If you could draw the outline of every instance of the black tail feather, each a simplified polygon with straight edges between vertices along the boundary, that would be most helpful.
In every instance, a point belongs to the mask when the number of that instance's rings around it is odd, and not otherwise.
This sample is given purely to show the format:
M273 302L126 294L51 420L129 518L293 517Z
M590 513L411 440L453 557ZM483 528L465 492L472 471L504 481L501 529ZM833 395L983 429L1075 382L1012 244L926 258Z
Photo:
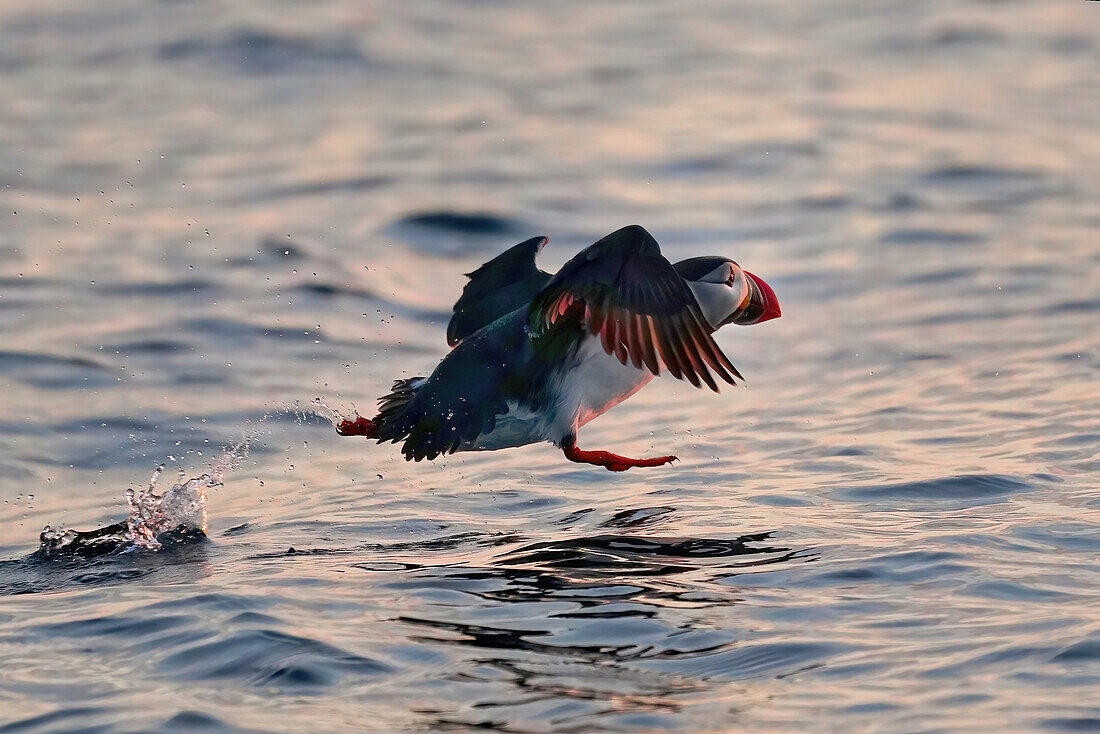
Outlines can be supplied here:
M423 376L394 380L391 392L379 399L379 413L376 419L377 426L376 435L379 442L390 441L395 443L408 436L413 427L413 423L409 420L408 407L416 395L416 390L427 380Z

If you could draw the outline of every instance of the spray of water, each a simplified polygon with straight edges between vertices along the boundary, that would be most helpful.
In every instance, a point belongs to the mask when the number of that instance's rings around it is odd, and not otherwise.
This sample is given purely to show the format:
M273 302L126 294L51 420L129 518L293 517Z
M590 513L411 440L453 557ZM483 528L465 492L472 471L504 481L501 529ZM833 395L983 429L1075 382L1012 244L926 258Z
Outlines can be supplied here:
M221 487L226 474L240 465L248 454L248 440L246 439L222 452L211 465L209 471L196 477L188 478L181 472L179 480L163 493L157 493L157 486L164 469L163 464L154 471L146 488L139 490L131 488L126 491L130 514L125 521L90 531L79 531L46 526L40 536L40 553L50 556L65 555L99 555L110 551L138 549L157 550L161 548L164 537L169 534L186 535L205 534L207 527L207 498L209 490Z
M132 488L125 491L130 511L127 524L132 541L138 547L154 550L161 548L158 536L171 532L207 532L207 498L209 490L221 487L225 473L240 465L248 451L248 443L244 441L226 450L215 460L208 472L197 477L187 478L181 472L179 481L161 495L155 491L164 468L163 464L155 470L146 489L137 491Z
M319 418L329 422L335 428L348 417L338 409L324 402L321 398L317 397L312 400L308 406L296 402L285 410L294 414L299 423L305 422L312 418ZM351 417L356 419L359 415L353 404L351 410Z
M181 471L177 482L161 494L158 490L165 465L156 467L145 489L128 488L125 494L129 508L129 515L124 521L85 532L46 525L40 536L39 554L47 557L68 556L90 557L110 553L141 549L156 550L162 548L166 538L202 534L207 531L207 500L210 490L220 488L227 473L241 465L248 454L250 445L261 442L261 430L253 429L237 444L224 450L213 462L207 472L195 477L188 477ZM337 426L346 416L316 397L308 406L298 402L263 414L261 422L280 414L292 414L299 425L321 419Z

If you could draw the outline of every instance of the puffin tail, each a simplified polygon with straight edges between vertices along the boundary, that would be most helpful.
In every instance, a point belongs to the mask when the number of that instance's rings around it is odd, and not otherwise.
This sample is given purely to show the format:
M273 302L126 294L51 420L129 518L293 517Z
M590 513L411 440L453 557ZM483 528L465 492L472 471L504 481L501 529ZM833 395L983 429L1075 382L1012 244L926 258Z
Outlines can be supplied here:
M374 436L379 442L390 441L396 442L408 436L414 424L408 410L419 389L427 379L419 376L411 378L395 380L390 393L379 399L379 412L374 420L376 427Z

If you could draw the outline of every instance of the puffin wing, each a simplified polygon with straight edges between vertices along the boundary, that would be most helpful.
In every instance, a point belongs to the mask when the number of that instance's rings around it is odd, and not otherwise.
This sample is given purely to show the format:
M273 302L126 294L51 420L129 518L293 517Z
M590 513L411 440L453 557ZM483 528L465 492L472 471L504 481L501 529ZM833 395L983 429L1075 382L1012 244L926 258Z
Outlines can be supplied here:
M450 346L455 346L458 342L501 317L530 303L531 299L546 285L551 275L538 269L535 264L536 255L548 242L548 238L540 236L529 239L512 247L467 275L469 280L454 307L454 311L447 328L447 341Z
M718 387L710 371L729 384L736 384L734 376L744 379L713 340L709 326L691 289L661 252L658 243L643 227L631 225L610 234L579 253L562 267L533 299L528 312L529 324L536 333L546 333L562 322L578 324L588 333L599 337L604 350L625 365L627 361L658 376L661 364L676 378L685 379L698 388L704 383L717 393Z

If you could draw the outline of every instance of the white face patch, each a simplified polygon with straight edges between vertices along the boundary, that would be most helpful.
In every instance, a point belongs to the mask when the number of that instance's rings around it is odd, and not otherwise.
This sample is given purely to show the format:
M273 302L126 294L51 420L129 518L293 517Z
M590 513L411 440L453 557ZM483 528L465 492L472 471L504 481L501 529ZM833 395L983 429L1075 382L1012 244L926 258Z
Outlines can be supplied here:
M743 272L738 266L733 266L733 280L732 285L727 282L728 275L719 282L709 282L709 274L705 279L688 283L712 329L717 330L734 312L738 310L749 295L749 285ZM729 272L727 266L717 269Z
M699 281L688 283L698 302L704 315L712 329L716 330L733 311L739 302L734 296L734 290L724 283L714 283Z

